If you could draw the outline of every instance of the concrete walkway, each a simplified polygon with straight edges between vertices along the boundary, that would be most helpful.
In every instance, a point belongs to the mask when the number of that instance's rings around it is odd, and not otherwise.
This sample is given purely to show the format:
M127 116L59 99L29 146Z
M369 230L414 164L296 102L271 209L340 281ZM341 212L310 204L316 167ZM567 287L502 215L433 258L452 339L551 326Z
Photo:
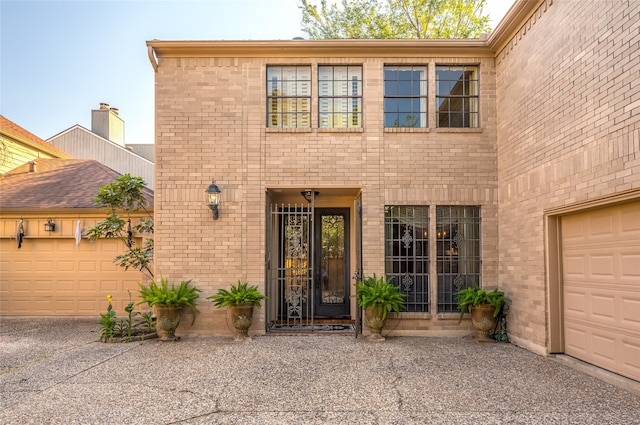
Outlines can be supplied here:
M163 343L157 340L120 344L98 343L96 319L35 319L1 318L0 323L0 424L398 424L640 424L640 395L578 371L550 358L546 358L509 344L478 344L468 338L436 338L396 337L379 344L346 336L255 336L251 342L235 343L230 338L186 337L178 342Z

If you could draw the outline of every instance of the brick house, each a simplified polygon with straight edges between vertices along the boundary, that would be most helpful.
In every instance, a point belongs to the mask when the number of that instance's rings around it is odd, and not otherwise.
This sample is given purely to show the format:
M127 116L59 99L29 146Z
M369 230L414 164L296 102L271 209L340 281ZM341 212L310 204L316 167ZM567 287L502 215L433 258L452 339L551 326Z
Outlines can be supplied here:
M251 329L256 333L273 332L283 324L303 325L327 320L358 320L352 287L357 275L386 274L407 294L408 310L397 315L388 326L392 335L462 335L470 332L468 322L458 325L454 292L477 281L487 288L498 286L513 300L508 321L510 341L541 354L562 352L640 381L640 90L640 3L609 0L577 3L564 0L520 0L488 38L469 40L148 41L149 56L156 73L155 271L173 280L191 279L208 295L241 279L260 286L270 297ZM230 333L224 314L201 302L201 315L190 332L215 335ZM213 179L222 192L219 219L213 220L204 200L204 192Z

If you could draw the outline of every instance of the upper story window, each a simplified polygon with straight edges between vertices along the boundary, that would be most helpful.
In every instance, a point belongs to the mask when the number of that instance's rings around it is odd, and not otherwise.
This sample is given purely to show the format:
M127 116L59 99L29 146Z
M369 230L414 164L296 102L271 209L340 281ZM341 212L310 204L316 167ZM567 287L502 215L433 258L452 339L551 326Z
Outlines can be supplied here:
M427 127L427 66L409 66L402 65L398 66L384 66L384 128L403 127L414 127L423 128Z
M267 127L276 128L310 128L311 82L311 66L267 66Z
M453 128L478 128L479 94L478 66L436 66L436 121L438 127Z
M357 128L362 126L362 66L318 66L318 92L319 114L318 127L323 128Z

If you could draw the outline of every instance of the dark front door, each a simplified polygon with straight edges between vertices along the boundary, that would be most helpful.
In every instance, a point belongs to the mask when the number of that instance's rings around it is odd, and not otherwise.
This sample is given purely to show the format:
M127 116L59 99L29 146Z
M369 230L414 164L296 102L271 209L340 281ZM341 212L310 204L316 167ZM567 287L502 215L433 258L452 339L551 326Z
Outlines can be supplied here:
M350 213L349 208L316 208L314 220L314 274L313 283L315 287L313 292L314 304L314 316L320 318L338 318L350 316L350 280L349 261L350 257L349 250L349 225Z

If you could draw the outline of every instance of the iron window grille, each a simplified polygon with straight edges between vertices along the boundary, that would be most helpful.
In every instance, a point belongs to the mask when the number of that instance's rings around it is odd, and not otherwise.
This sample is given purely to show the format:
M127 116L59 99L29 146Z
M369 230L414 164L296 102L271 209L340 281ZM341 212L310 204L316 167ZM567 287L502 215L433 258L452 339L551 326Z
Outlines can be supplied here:
M408 312L429 312L429 206L385 206L385 273L387 277L393 278L393 283L400 288L400 292L406 294L405 303Z
M481 226L480 206L436 206L436 237L437 256L436 260L438 285L438 312L457 312L457 292L475 284L481 285L481 246L480 242Z

